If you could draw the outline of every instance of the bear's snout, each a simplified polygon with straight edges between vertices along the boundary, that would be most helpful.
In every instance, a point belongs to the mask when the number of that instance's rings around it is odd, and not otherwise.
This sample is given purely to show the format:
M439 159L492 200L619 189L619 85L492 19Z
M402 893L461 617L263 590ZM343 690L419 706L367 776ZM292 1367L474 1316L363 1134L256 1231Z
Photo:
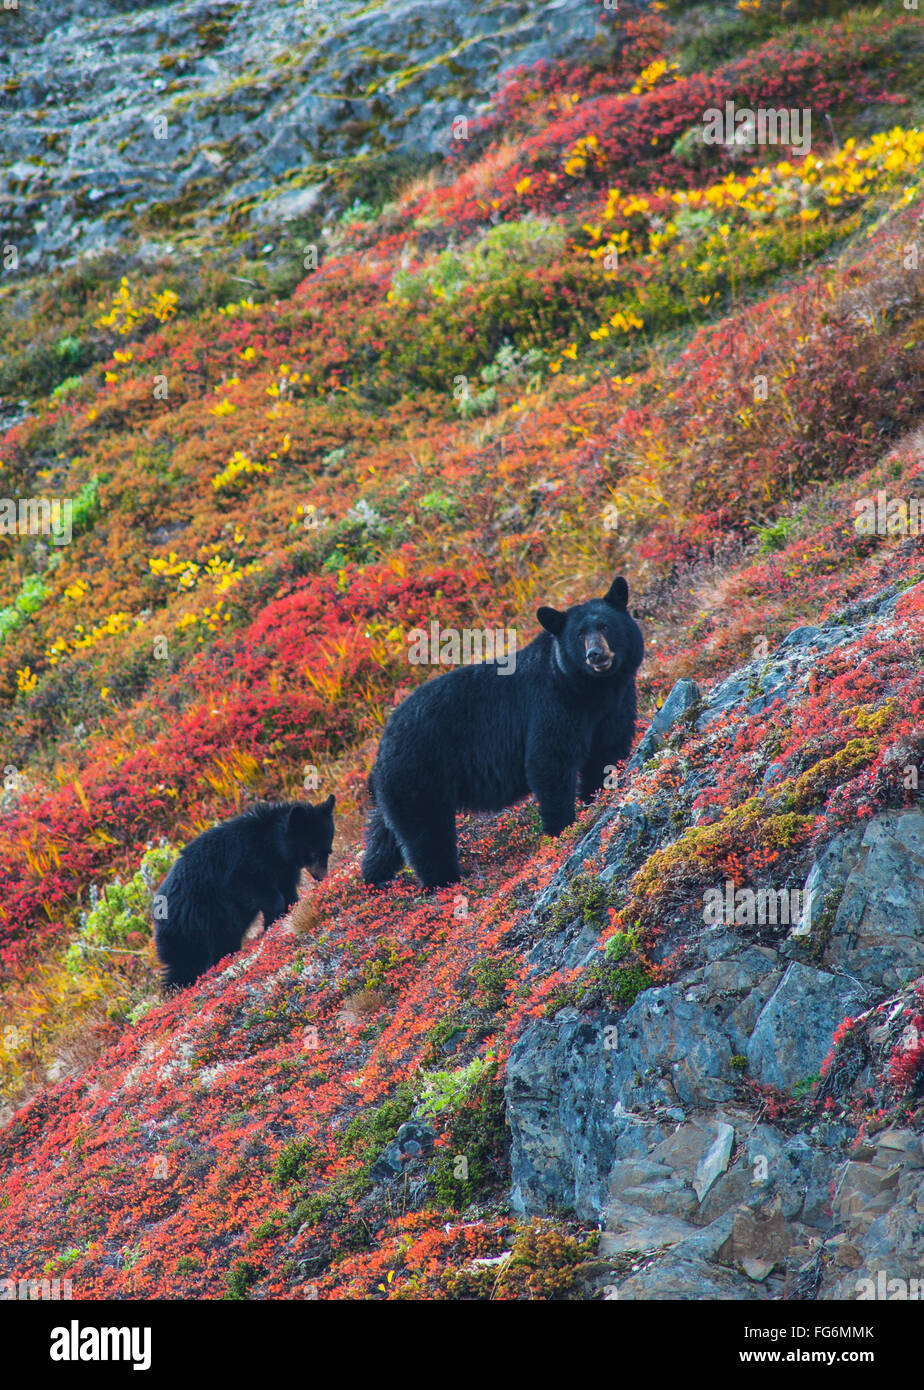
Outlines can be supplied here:
M315 880L319 882L323 880L327 874L327 866L326 862L322 863L311 863L307 865L308 871Z
M603 633L590 633L585 636L585 657L587 665L596 672L604 672L610 669L613 663L614 655Z

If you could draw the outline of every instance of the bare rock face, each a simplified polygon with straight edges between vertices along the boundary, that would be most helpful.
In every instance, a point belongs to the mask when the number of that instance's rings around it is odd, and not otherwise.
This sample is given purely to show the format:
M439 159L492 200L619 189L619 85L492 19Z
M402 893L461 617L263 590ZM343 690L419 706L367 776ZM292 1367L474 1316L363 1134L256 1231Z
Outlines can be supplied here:
M821 965L878 988L894 989L924 973L924 812L917 808L878 815L868 822L861 837L854 831L837 837L811 871L804 889L811 896L811 907L793 934L793 942L814 947Z
M450 147L453 121L460 116L474 126L488 90L507 68L585 51L601 31L601 10L583 0L549 0L540 6L516 0L437 4L422 0L276 0L271 4L240 4L233 0L178 0L156 5L124 0L52 0L36 5L0 8L0 227L27 271L118 248L130 237L138 214L155 212L158 224L169 227L183 211L221 217L223 208L263 225L313 213L345 211L321 195L328 162L350 159L421 157Z
M763 1084L787 1090L802 1080L817 1074L828 1052L834 1031L845 1017L860 1013L871 999L871 992L849 979L793 962L759 1016L746 1050L749 1074ZM792 1026L798 1018L798 1027Z
M544 1210L553 1204L573 1206L583 1219L596 1219L606 1194L613 1160L634 1150L639 1142L632 1127L622 1128L618 1117L632 1112L683 1118L687 1107L699 1108L732 1095L731 1045L706 1012L683 999L673 988L645 990L616 1026L614 1017L583 1018L574 1010L564 1010L554 1021L538 1023L524 1033L511 1053L507 1068L507 1091L517 1182L512 1201L523 1212Z
M924 1297L924 1153L920 1128L893 1126L859 1140L842 1102L860 1098L874 1110L896 1057L918 1046L924 970L924 810L890 810L832 836L815 854L794 920L758 934L732 921L704 927L686 908L683 966L666 985L643 991L625 1012L567 1008L524 1029L509 1058L506 1097L512 1135L513 1207L527 1214L568 1207L601 1229L599 1254L619 1267L602 1287L605 1298L854 1299ZM578 873L609 883L628 880L652 853L682 833L675 806L633 790L631 769L623 801L604 812L536 903L526 925L535 935L534 966L566 968L603 960L593 927L576 911L569 927L568 893ZM895 602L887 592L851 609L842 623L791 633L768 662L751 664L703 696L682 681L659 712L636 768L670 745L679 748L690 727L706 734L716 720L777 698L796 705L820 655L857 639L867 624L891 620ZM678 789L688 805L708 784L708 772L696 771ZM769 787L791 773L774 765L762 779ZM759 1097L777 1097L779 1120ZM837 1029L847 1042L831 1053Z

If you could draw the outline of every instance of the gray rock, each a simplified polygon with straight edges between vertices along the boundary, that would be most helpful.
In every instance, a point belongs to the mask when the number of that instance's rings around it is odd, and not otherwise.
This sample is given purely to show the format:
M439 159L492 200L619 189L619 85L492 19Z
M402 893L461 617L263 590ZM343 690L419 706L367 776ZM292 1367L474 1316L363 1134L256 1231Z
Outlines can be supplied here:
M428 1157L434 1149L434 1131L420 1121L411 1120L401 1125L394 1140L389 1143L376 1160L369 1171L373 1182L388 1182L402 1177L410 1161Z
M631 772L641 767L660 749L671 730L697 706L701 698L699 688L693 680L683 679L675 683L663 705L654 715L648 729L627 764L626 772Z
M924 813L918 808L875 816L866 826L856 862L849 872L822 960L827 967L840 969L880 989L891 991L924 972Z
M803 909L798 922L790 934L790 941L784 944L784 952L801 938L816 937L821 926L836 910L849 875L857 860L862 829L857 828L837 834L827 845L813 864L805 882L803 893Z
M830 1048L834 1032L845 1016L856 1016L866 1005L869 993L856 982L793 961L789 966L775 991L762 1010L746 1049L749 1075L762 1084L787 1089L817 1074Z
M734 1141L734 1131L733 1126L720 1122L716 1125L717 1133L711 1146L698 1163L693 1180L693 1187L701 1204L714 1182L727 1169Z
M675 989L666 987L644 991L620 1020L615 1014L584 1018L571 1008L529 1027L513 1047L507 1066L507 1120L511 1130L512 1203L516 1211L541 1213L555 1206L572 1206L583 1219L597 1220L607 1197L611 1170L618 1153L619 1119L627 1112L654 1113L713 1104L733 1094L730 1042L710 1014L683 999ZM609 1039L615 1026L617 1046L606 1046Z
M251 219L255 224L264 225L279 221L287 221L307 215L317 207L324 188L324 184L318 183L276 194L257 205L251 213Z
M606 32L599 11L584 0L547 0L541 7L485 0L435 5L426 0L375 0L363 5L330 0L311 7L302 0L277 0L271 5L242 5L212 0L172 0L156 7L110 0L49 0L4 14L0 85L4 108L0 177L0 215L25 267L40 266L56 249L73 259L100 250L86 190L106 191L105 204L120 209L124 224L118 236L132 235L131 218L182 189L186 200L214 213L267 190L289 170L311 171L310 182L319 183L328 166L364 153L426 158L448 148L455 116L476 120L488 91L516 65L584 53ZM211 141L225 145L221 178L201 157L202 144ZM74 225L65 250L54 234L69 216ZM168 119L163 138L154 138L157 116ZM5 81L7 51L13 50L12 82ZM37 210L55 207L44 230ZM265 223L276 215L263 211L254 220Z

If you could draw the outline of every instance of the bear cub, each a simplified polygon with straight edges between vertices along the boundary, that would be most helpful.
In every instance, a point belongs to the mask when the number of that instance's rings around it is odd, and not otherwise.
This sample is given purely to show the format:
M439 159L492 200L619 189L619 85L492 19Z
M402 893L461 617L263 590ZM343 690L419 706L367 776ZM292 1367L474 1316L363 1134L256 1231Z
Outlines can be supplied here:
M392 713L383 733L368 784L374 808L367 824L362 873L367 884L387 883L407 862L427 888L458 881L455 817L458 810L497 811L532 793L537 798L544 832L555 836L574 821L576 782L583 801L590 801L603 784L607 768L626 757L634 740L636 713L636 673L645 652L641 630L628 611L628 585L618 576L603 599L593 599L562 612L543 606L536 614L543 631L517 655L514 669L506 674L493 662L460 667L417 688Z
M185 847L158 890L154 901L155 943L165 988L189 985L223 957L240 949L246 930L260 912L266 929L295 902L302 869L306 867L318 882L325 877L334 836L333 795L318 806L300 802L261 804L200 834Z

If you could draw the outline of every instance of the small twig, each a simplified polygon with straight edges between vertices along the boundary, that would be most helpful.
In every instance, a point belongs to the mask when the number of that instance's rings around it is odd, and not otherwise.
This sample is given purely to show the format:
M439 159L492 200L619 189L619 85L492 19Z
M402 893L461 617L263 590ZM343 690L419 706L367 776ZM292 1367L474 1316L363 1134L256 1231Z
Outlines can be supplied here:
M80 942L78 948L82 951L95 951L103 953L122 953L143 955L148 953L144 949L128 948L118 948L102 946L97 946L87 943Z

